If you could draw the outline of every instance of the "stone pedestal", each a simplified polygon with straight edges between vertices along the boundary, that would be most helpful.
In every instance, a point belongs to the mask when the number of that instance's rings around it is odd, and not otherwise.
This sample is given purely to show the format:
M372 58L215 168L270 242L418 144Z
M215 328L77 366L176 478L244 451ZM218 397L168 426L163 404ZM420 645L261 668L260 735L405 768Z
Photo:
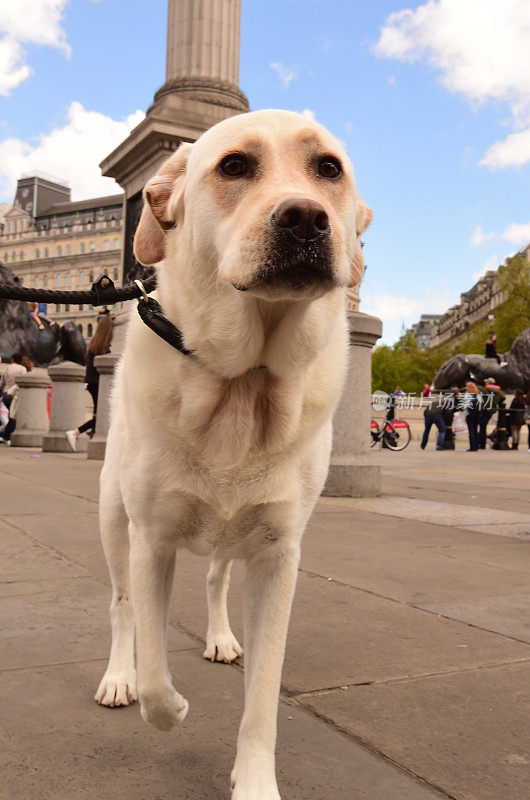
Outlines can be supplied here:
M94 364L100 376L96 420L96 428L94 437L88 442L87 455L88 459L103 460L105 456L106 440L110 422L110 400L114 371L120 356L114 353L110 353L104 355L96 356L94 360Z
M45 369L36 369L16 378L19 386L18 403L16 418L16 428L11 437L11 446L16 447L41 447L44 435L48 430L49 424L47 412L47 394L50 378Z
M73 362L66 361L48 368L49 375L53 383L51 408L50 429L48 433L44 435L42 449L46 452L71 452L65 433L68 430L77 428L84 420L86 415L85 368ZM87 451L87 437L77 437L77 452Z
M349 311L350 339L349 354L350 362L347 379L342 397L333 419L333 442L329 473L323 494L330 496L366 497L379 495L381 491L380 467L373 463L373 454L370 450L371 388L371 350L382 333L382 323L380 319L359 312Z

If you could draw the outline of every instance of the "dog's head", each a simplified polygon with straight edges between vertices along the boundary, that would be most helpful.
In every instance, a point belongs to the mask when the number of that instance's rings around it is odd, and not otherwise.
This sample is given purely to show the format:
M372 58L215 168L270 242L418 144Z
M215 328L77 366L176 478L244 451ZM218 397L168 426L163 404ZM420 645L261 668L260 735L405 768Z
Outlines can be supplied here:
M186 239L186 252L196 264L204 265L217 284L226 284L233 290L270 300L316 297L335 287L355 286L360 282L364 268L359 238L371 221L372 212L357 196L351 162L342 145L320 124L294 112L266 110L232 117L214 126L192 144L184 143L164 164L144 189L145 205L135 238L135 255L142 264L151 265L178 255L181 242Z

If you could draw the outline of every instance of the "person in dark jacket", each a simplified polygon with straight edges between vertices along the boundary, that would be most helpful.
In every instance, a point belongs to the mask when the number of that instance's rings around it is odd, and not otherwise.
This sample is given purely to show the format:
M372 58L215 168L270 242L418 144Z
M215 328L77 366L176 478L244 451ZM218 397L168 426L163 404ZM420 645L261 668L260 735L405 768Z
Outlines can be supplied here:
M525 421L525 399L523 389L515 389L514 396L510 405L509 413L510 423L512 434L512 450L517 450L519 445L521 428Z
M477 387L472 381L466 382L466 392L463 398L463 406L466 411L466 422L468 427L469 437L469 442L470 446L467 450L474 452L478 450L478 426L481 409L481 404L479 398L480 393Z
M93 436L95 429L98 397L99 381L99 374L94 365L94 360L95 356L105 354L109 352L113 334L114 323L110 315L102 315L99 320L96 330L90 342L87 354L86 364L85 381L87 385L87 389L92 396L94 411L94 416L78 428L66 431L66 437L72 451L76 452L77 437L82 433L90 431L89 435Z
M438 450L443 450L446 427L444 416L445 407L440 398L432 402L431 406L426 408L424 412L425 427L420 447L423 451L427 445L430 431L433 424L438 428L438 434L436 448Z

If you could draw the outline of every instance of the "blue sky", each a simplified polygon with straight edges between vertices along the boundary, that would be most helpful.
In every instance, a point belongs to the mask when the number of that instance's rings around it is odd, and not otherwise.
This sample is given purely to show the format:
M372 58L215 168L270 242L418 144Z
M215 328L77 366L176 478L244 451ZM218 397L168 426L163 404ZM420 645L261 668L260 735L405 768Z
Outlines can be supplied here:
M253 109L275 107L309 111L345 143L354 163L360 193L374 210L374 221L364 238L368 269L361 293L363 310L383 317L385 342L391 342L423 312L442 312L473 284L478 275L530 241L530 0L429 0L424 2L335 0L242 0L241 83ZM36 168L69 180L74 198L114 192L115 186L98 178L97 163L138 123L165 75L166 0L0 0L0 201L11 202L16 176Z

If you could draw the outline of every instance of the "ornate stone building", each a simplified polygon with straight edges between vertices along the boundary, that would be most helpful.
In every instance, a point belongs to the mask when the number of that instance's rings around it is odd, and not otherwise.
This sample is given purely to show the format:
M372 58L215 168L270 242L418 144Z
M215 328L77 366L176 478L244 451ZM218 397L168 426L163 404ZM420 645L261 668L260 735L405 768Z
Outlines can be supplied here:
M121 262L123 231L123 194L73 202L70 198L70 188L64 183L43 175L35 174L19 178L13 205L3 209L0 225L0 260L9 266L24 285L37 288L60 289L88 289L95 278L102 273L109 274L116 283L121 283ZM57 305L48 306L48 315L60 322L70 320L79 325L84 335L91 337L98 312L89 306Z

